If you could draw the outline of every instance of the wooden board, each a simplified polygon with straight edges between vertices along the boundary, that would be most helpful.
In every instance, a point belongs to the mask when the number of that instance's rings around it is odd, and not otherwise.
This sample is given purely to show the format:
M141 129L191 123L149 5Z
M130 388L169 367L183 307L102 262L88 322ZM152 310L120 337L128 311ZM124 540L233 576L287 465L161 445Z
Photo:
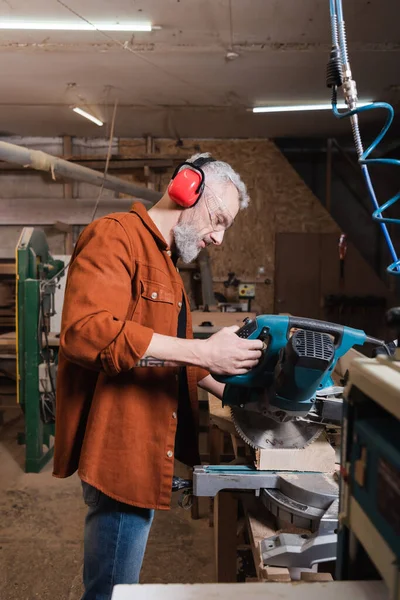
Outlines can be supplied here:
M300 577L301 581L310 582L332 582L333 578L331 574L330 573L316 572L311 572L305 571L301 573Z
M5 333L0 335L0 352L4 353L6 351L15 351L16 347L16 336L15 332L8 332L10 333Z
M291 581L289 570L286 568L278 567L264 566L261 551L261 543L263 539L276 535L277 531L274 518L265 507L262 512L252 509L245 505L245 514L256 571L259 580L264 581L287 582Z
M58 221L71 225L86 225L91 222L93 210L96 203L96 197L87 199L57 198L2 199L0 210L0 220L2 225L20 225L29 226L52 225ZM115 212L124 212L129 211L132 204L133 198L115 198L107 196L101 200L96 214L96 218Z
M260 470L293 471L308 471L330 473L335 471L335 451L323 435L304 449L287 449L283 448L273 449L264 449L256 451L256 468Z
M228 491L222 491L215 497L214 504L214 532L215 554L217 582L221 583L236 582L237 570L237 528L238 502L235 495Z
M15 264L15 260L14 262L8 261L10 262L0 262L0 275L15 275L16 268Z

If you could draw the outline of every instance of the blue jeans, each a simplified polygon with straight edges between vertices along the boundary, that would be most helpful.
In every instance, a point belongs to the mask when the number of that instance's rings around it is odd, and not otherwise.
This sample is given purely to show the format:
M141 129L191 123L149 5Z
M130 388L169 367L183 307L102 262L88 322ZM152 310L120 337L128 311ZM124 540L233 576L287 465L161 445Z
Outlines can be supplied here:
M82 600L110 600L114 586L118 584L131 584L138 583L141 568L148 537L154 514L154 510L135 507L117 501L107 496L89 484L82 482L84 500L88 507L88 511L85 522L84 541L84 566L83 579L85 590Z

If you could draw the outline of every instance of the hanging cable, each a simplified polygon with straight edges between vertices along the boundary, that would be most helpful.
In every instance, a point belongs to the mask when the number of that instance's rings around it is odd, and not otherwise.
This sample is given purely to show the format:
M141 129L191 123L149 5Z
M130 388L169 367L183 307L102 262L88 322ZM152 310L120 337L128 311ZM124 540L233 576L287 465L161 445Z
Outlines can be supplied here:
M92 214L90 223L93 221L97 212L99 203L104 190L104 183L106 179L108 173L109 167L112 151L112 145L114 134L116 117L116 113L118 104L118 100L116 98L114 105L112 120L111 124L108 148L103 176L103 183L100 189L97 197L95 203L94 209ZM70 262L69 260L64 267L55 275L51 278L41 282L41 289L42 291L63 275L69 266Z
M104 190L104 186L108 171L112 152L112 146L114 135L116 115L118 101L116 98L114 105L113 113L110 132L109 139L108 149L104 171L103 177L103 182L99 192L91 218L91 222L93 221L96 215L99 203Z
M358 159L374 209L372 217L381 227L393 262L387 268L388 272L395 275L400 275L400 262L386 224L391 223L400 225L400 219L386 217L384 213L400 199L400 192L381 205L378 202L369 172L368 166L372 164L380 164L400 166L400 160L387 158L369 158L371 154L383 140L393 121L394 115L393 107L385 102L375 102L365 106L357 107L358 98L356 84L352 77L347 47L346 32L343 14L342 0L330 0L330 15L332 39L332 49L327 70L327 86L332 88L332 109L335 116L340 119L350 118ZM358 115L364 112L378 109L387 111L386 122L379 134L369 147L364 151L358 120ZM337 108L337 88L343 86L344 98L349 109L341 113Z

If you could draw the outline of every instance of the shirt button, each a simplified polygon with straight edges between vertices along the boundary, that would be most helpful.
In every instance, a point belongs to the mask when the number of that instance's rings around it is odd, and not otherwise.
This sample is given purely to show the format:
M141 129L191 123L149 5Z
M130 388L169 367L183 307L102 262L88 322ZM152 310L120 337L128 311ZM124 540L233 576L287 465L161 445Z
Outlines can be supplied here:
M156 299L158 296L157 292L153 292L151 295L152 300L153 299Z
M177 418L177 414L178 413L174 412L172 414L173 419L176 419Z
M173 453L170 449L167 453L167 457L170 458L173 456Z
M178 307L181 308L182 307L182 303L180 300L178 303Z
M169 256L173 255L172 254L171 250L167 250L168 257Z

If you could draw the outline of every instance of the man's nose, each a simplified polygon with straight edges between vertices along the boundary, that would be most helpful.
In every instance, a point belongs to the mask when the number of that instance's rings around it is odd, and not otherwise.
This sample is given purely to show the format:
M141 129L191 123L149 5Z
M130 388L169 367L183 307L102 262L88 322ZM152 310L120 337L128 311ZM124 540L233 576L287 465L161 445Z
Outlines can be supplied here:
M221 245L224 237L224 231L217 231L219 232L213 231L210 235L211 240L214 245Z

